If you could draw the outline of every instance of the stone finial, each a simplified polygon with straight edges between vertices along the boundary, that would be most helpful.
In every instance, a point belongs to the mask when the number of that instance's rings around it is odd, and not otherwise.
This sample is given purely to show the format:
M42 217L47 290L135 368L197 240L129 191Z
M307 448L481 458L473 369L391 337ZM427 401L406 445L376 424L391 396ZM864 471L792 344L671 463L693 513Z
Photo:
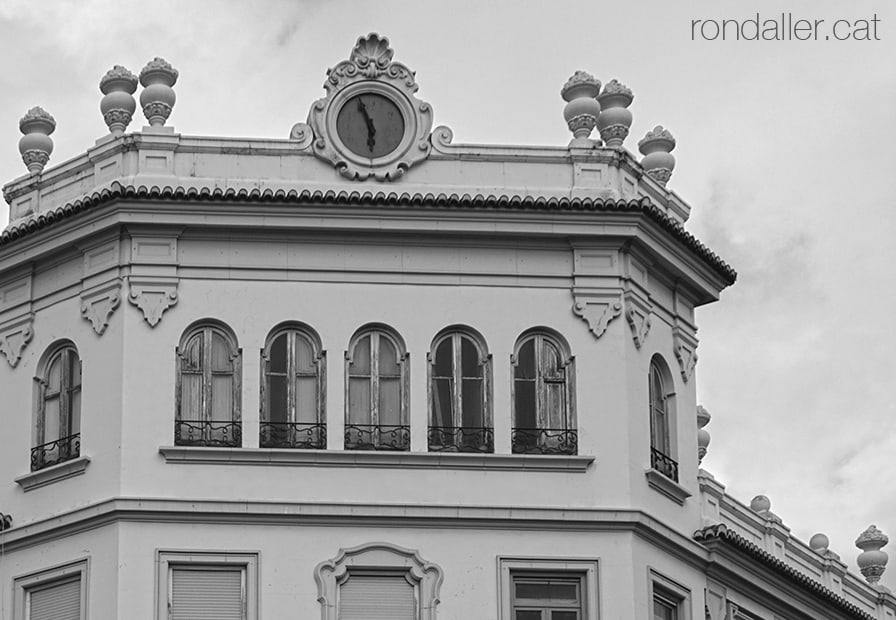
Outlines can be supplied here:
M675 159L671 152L675 147L676 141L669 131L658 125L641 139L638 144L640 152L644 155L641 164L646 173L662 185L665 186L670 178L675 166Z
M53 141L49 136L53 133L56 127L55 119L41 107L37 106L27 111L19 122L20 131L24 134L18 145L23 161L31 174L41 172L48 162L54 146Z
M810 538L809 543L810 548L823 556L827 553L829 546L829 539L824 533L816 533Z
M711 438L710 433L703 428L711 421L711 415L703 406L698 405L696 409L696 414L698 429L698 462L702 462L707 452L708 445L710 444Z
M628 87L612 78L604 87L597 99L601 106L601 112L597 120L597 127L603 140L607 146L616 147L621 147L629 132L633 120L632 113L627 109L634 99L632 92Z
M588 139L596 125L601 109L601 105L596 99L600 91L601 82L592 75L584 71L579 70L574 73L564 85L561 90L561 96L567 103L563 110L564 117L570 130L573 134L572 146L578 141L583 142Z
M857 563L862 574L868 583L873 585L878 583L885 570L889 555L881 549L890 541L887 536L872 524L856 538L855 545L863 551L857 556Z
M136 107L136 103L133 94L136 90L138 82L137 77L122 65L115 65L100 79L99 88L104 95L100 103L100 108L104 121L113 135L121 135L131 121Z
M157 57L145 65L140 73L139 80L143 88L140 95L140 102L145 117L152 127L162 127L170 115L176 100L176 96L173 87L178 77L178 71L162 58Z
M771 506L770 500L767 496L761 495L756 495L751 501L750 505L750 509L758 513L766 513L770 512Z

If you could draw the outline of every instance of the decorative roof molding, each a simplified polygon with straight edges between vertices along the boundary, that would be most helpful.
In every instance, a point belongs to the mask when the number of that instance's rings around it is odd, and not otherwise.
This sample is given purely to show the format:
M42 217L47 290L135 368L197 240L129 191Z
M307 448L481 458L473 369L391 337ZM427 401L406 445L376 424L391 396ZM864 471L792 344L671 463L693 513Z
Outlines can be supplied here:
M868 613L805 574L795 569L729 528L724 524L715 524L696 531L693 536L694 540L708 546L723 543L734 550L745 554L753 558L813 595L833 605L840 610L859 620L876 620L875 616Z
M322 204L378 206L418 208L462 208L540 211L641 213L668 232L704 262L729 285L735 282L737 274L731 267L690 233L679 223L664 213L648 197L636 200L529 196L446 194L369 191L323 191L271 189L240 189L205 186L201 187L124 185L115 180L109 186L49 211L43 212L12 224L0 234L0 248L57 222L120 199L170 199L184 201L217 201L260 202L286 204Z

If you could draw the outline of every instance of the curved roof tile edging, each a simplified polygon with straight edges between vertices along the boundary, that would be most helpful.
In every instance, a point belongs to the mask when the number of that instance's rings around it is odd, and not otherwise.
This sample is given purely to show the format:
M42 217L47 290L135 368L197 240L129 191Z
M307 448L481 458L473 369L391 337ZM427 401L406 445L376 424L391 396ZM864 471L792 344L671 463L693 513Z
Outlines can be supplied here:
M479 209L512 209L558 211L643 213L680 241L706 263L730 285L735 282L737 275L734 269L645 197L637 200L528 196L413 193L344 191L248 189L170 186L123 185L116 181L107 187L21 222L12 224L0 234L0 247L49 226L54 223L119 198L169 199L191 201L237 201L308 204L323 204L413 207L457 207Z

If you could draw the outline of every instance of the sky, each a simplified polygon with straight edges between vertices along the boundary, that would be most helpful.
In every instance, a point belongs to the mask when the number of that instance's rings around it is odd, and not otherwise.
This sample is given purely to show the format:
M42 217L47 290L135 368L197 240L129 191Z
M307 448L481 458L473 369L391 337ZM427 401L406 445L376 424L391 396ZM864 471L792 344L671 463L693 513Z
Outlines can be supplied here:
M33 105L43 105L58 121L51 165L81 154L108 132L99 111L99 78L115 63L137 72L153 57L162 56L180 71L176 104L168 124L183 134L285 138L323 93L324 70L347 57L358 36L374 31L389 37L396 59L417 71L420 98L432 104L436 125L451 126L456 143L566 145L571 136L562 118L561 86L576 69L589 71L605 82L615 77L632 88L634 124L625 146L635 152L638 139L658 123L675 134L677 167L668 185L693 206L687 229L738 270L738 280L716 303L699 309L698 401L710 411L712 443L702 465L744 503L760 492L771 498L772 510L804 541L817 532L827 533L835 550L856 573L854 538L872 522L893 538L890 555L896 555L896 356L889 350L896 342L890 312L896 303L896 211L889 182L896 171L896 4L888 0L814 1L717 0L674 3L659 0L382 2L255 1L3 1L0 5L0 178L5 183L27 172L18 155L18 119ZM780 19L781 13L818 23L817 40L713 40L713 20ZM836 40L862 27L867 20L869 40ZM881 582L896 591L896 560ZM0 202L0 228L8 222L8 207ZM146 123L138 111L131 131Z

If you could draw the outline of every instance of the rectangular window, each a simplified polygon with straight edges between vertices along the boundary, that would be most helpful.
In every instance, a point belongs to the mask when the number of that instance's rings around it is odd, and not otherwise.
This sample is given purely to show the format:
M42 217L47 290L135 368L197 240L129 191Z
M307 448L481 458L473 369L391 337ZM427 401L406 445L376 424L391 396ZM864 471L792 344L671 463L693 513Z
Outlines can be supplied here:
M158 551L158 573L157 620L257 620L257 553L237 553Z
M15 620L87 620L87 579L88 559L87 559L14 579L14 599Z
M348 579L339 586L339 620L416 620L418 616L415 588L403 575L375 574L354 574L350 572Z
M649 568L648 572L649 582L652 620L683 620L690 617L690 591L684 586Z
M499 620L598 620L598 560L577 558L553 558L547 559L498 557L499 583Z

